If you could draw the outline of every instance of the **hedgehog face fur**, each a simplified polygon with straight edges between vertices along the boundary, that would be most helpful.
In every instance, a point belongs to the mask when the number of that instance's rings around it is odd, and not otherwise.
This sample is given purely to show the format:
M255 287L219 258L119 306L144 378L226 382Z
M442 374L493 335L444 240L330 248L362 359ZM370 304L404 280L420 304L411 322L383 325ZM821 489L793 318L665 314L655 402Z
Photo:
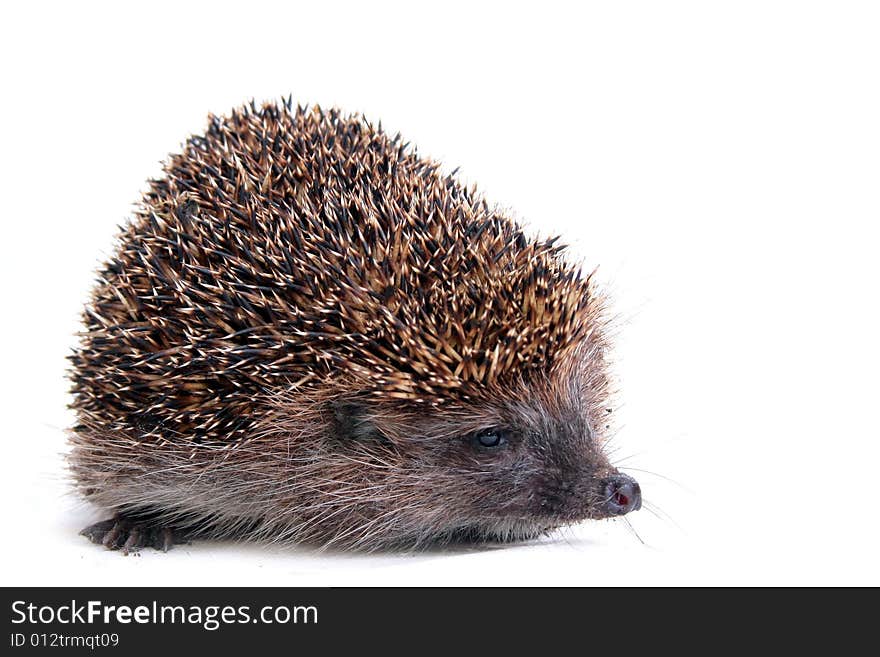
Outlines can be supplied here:
M71 432L71 470L85 497L116 513L116 519L84 531L109 547L170 546L171 535L232 536L371 549L460 540L509 540L531 537L575 521L619 515L640 507L639 485L610 466L603 450L609 392L603 298L554 240L536 241L434 164L358 117L292 107L290 102L242 108L226 118L211 117L207 134L191 138L152 183L134 220L123 231L116 254L102 271L86 313L81 345L71 358L76 425Z
M375 455L377 443L386 442L388 450L386 461L394 463L392 470L372 469L369 487L374 493L364 523L355 529L354 542L384 540L403 544L461 540L508 540L534 537L560 525L590 517L599 518L619 513L608 502L608 480L615 475L594 438L589 417L578 398L554 398L552 385L535 390L525 385L516 396L499 402L442 409L428 414L423 411L402 412L400 408L343 403L336 410L337 425L332 440L342 440L331 446L340 460L339 471L363 477L362 463L367 454ZM358 466L344 463L348 458L358 460Z

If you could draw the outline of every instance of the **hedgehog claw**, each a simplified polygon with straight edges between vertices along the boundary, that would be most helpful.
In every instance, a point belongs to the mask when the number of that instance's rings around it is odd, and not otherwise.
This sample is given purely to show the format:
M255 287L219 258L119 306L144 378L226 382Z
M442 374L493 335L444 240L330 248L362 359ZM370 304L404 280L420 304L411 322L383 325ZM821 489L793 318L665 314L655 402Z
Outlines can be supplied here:
M151 547L159 551L166 552L175 545L188 542L182 534L164 526L127 520L125 517L117 517L99 522L84 528L80 533L92 542L103 546L110 550L120 550L123 555L138 554L140 548Z

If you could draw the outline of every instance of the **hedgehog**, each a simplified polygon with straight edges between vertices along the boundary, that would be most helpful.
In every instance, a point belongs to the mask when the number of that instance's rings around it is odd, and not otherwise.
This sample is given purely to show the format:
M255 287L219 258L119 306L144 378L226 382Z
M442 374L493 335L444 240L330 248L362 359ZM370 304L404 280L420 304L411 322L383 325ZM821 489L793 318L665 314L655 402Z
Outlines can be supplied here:
M437 544L524 541L582 520L617 517L641 507L639 483L614 468L606 454L611 382L606 297L557 239L530 238L518 223L409 144L356 114L292 104L289 98L257 105L253 101L222 116L208 115L208 128L167 159L120 233L114 254L99 271L69 369L76 422L70 431L69 466L75 488L110 517L83 530L86 538L126 554L148 546L163 550L195 538L232 538L355 550L408 549Z

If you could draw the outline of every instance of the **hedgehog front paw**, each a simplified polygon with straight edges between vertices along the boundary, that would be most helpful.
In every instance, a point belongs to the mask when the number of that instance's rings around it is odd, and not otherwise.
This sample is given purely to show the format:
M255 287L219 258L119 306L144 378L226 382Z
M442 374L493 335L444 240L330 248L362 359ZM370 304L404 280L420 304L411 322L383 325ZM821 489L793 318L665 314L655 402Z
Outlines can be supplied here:
M111 550L120 550L123 555L136 554L140 548L149 547L166 552L174 545L188 542L182 534L166 526L142 522L118 516L113 518L93 524L83 529L80 534L86 537L94 543L102 545Z

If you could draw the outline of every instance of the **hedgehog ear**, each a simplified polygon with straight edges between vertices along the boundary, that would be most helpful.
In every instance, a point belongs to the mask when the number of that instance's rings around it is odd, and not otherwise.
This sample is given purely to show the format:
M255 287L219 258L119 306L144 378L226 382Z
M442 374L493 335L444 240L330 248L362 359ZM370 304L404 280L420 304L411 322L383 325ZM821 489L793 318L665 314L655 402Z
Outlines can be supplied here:
M333 415L336 436L342 440L370 441L389 442L387 438L370 418L368 408L360 402L348 400L332 402L331 407Z

